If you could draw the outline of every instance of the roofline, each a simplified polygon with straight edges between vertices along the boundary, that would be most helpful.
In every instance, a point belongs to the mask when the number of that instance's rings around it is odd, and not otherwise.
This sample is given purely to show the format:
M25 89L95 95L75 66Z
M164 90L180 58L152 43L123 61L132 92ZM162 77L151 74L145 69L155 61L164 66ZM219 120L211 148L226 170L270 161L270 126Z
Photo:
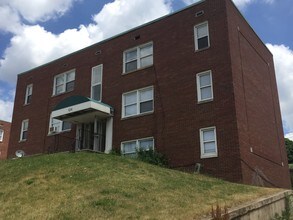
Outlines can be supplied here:
M48 65L55 62L83 51L95 46L99 45L119 37L123 35L127 34L135 30L148 26L152 24L160 21L166 18L170 17L179 13L183 11L187 10L196 5L198 5L206 1L207 0L201 0L197 2L187 6L179 10L163 16L151 21L138 26L125 31L108 38L81 49L63 56L46 63L28 70L17 74L17 76L19 76L40 68Z

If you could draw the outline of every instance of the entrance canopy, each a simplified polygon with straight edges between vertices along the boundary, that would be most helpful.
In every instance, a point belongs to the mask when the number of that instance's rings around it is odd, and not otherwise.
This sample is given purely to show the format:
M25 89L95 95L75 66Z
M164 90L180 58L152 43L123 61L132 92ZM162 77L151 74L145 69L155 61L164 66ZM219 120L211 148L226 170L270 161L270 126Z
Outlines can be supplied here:
M113 114L113 108L110 106L101 102L82 96L72 96L70 97L65 99L58 104L57 105L52 112L52 118L59 119L57 120L67 121L75 124L92 122L96 119L94 118L99 118L101 119L111 117Z

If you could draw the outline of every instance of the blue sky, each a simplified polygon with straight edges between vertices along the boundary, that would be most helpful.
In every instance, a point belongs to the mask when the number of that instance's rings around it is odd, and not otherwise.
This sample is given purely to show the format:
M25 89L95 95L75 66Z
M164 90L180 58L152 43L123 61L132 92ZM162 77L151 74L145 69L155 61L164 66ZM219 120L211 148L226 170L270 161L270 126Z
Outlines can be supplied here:
M11 121L17 74L40 65L114 35L187 6L197 0L60 0L56 1L48 0L0 0L0 120ZM293 16L293 7L292 0L234 0L234 2L259 36L272 52L274 56L278 87L285 133L293 138L293 50L293 30L292 26Z

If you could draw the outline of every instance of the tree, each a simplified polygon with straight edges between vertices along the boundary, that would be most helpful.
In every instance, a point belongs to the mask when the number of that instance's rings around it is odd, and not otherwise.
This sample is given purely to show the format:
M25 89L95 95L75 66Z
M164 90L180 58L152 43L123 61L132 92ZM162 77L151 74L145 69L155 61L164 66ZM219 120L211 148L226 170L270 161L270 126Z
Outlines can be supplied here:
M291 139L285 138L285 144L287 152L288 159L288 163L291 164L293 163L293 141L289 140Z

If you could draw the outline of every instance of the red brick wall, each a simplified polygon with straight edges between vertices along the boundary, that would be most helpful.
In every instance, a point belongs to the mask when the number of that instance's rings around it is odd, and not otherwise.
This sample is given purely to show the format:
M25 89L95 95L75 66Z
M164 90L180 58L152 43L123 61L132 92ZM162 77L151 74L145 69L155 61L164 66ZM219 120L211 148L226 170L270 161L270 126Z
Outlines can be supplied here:
M232 63L233 78L239 140L241 152L243 179L245 183L252 184L254 183L256 172L267 178L264 184L268 186L274 186L290 188L290 183L286 152L284 145L284 138L278 96L274 67L272 55L263 43L259 39L231 2L227 0L228 21L229 29L230 50Z
M247 176L242 173L242 168L239 145L243 148L243 144L248 136L241 126L241 107L245 101L239 88L237 78L241 78L236 61L231 62L231 55L238 57L237 48L229 48L237 46L237 40L234 39L235 31L230 29L233 24L229 20L229 30L227 20L234 16L238 19L239 15L234 12L229 12L229 17L227 17L225 0L209 0L148 25L132 30L127 33L95 45L23 74L19 75L16 94L9 153L10 158L18 148L23 150L28 154L33 154L51 152L53 148L59 151L71 149L67 143L65 148L56 145L56 140L67 142L66 137L48 136L49 120L50 114L57 103L70 96L77 95L90 96L90 86L91 68L99 64L103 64L103 70L102 101L114 108L113 135L113 148L120 149L120 142L154 136L156 150L165 154L169 158L171 166L192 170L197 162L203 164L203 171L212 175L236 182L247 182ZM154 113L148 115L126 119L121 119L122 98L123 93L148 86L154 86ZM150 67L127 74L122 74L123 64L123 50L152 41L154 46L154 65ZM200 159L199 128L217 126L218 158ZM214 101L198 105L196 90L196 74L206 70L211 70L213 75L213 81ZM52 97L54 75L76 68L75 88L72 92ZM199 52L194 52L194 26L205 21L209 21L209 28L211 47ZM28 139L24 142L19 142L21 123L23 119L29 119ZM23 106L26 86L33 83L33 92L31 104ZM75 138L75 128L71 132L61 134L70 138ZM204 9L204 15L196 18L195 13ZM264 95L256 98L265 98L266 102L268 98ZM136 35L140 35L140 39L134 40ZM266 117L273 117L270 111ZM253 40L258 43L258 39L253 36ZM94 54L98 50L102 52L98 55ZM257 131L259 124L254 124ZM229 11L233 7L228 4ZM272 94L277 97L273 89ZM276 117L280 113L276 110ZM277 106L275 98L273 103ZM280 118L276 118L278 124Z
M9 144L10 131L11 123L9 122L4 121L0 120L0 129L4 131L3 141L0 141L0 161L1 159L5 159L7 158L8 142Z

